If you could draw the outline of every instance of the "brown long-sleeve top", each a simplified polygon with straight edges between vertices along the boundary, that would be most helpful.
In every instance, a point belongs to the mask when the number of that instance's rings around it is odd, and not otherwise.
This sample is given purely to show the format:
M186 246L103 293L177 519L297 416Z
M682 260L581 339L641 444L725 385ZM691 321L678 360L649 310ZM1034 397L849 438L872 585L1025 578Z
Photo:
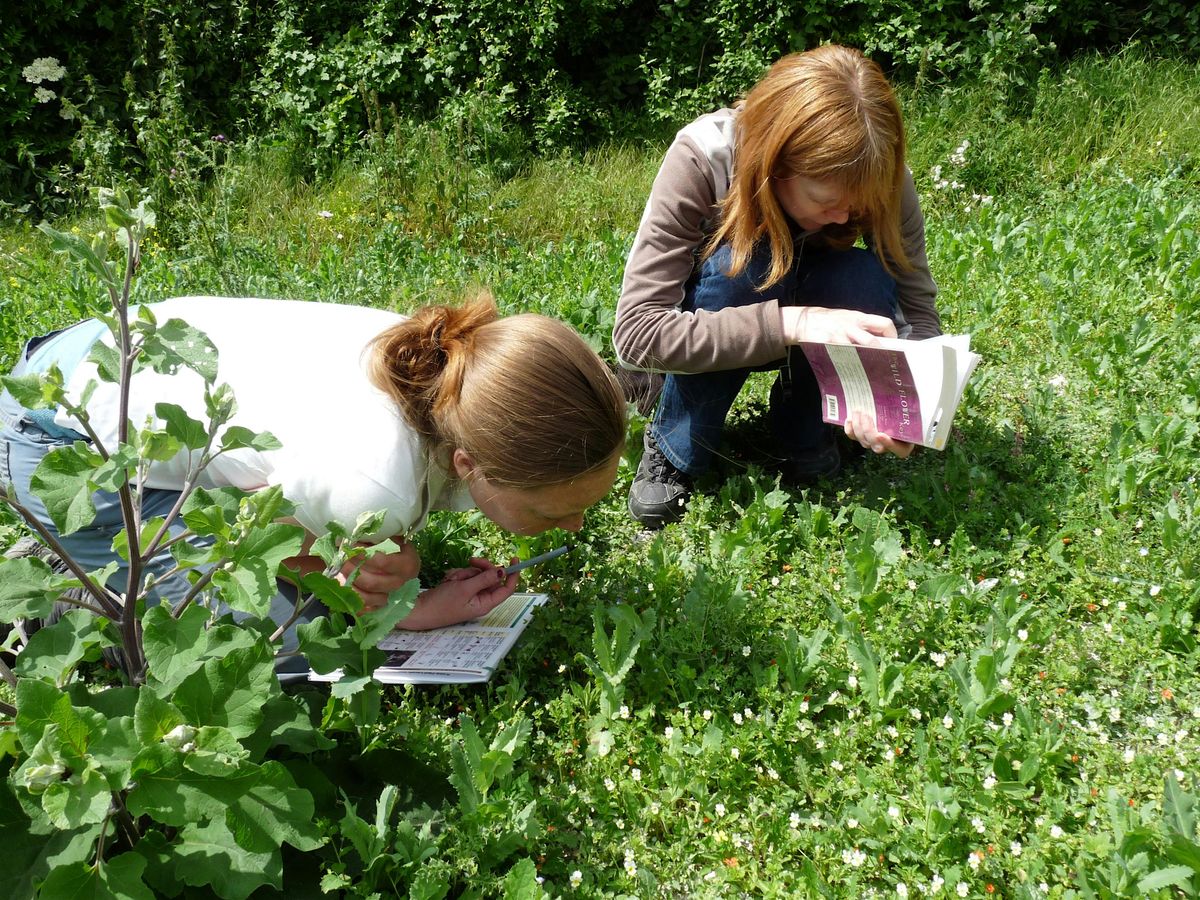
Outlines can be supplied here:
M619 361L627 368L680 373L693 373L762 365L784 358L787 345L783 332L780 297L768 291L762 303L711 311L682 311L686 283L692 274L696 251L720 213L718 205L728 191L733 167L736 110L725 109L699 118L678 133L657 174L626 265L613 331L613 345ZM906 172L901 207L901 236L912 268L906 271L895 265L901 320L899 327L902 337L923 338L941 334L940 319L934 302L937 289L929 270L925 246L924 220L910 172ZM805 241L821 241L820 231L804 236Z

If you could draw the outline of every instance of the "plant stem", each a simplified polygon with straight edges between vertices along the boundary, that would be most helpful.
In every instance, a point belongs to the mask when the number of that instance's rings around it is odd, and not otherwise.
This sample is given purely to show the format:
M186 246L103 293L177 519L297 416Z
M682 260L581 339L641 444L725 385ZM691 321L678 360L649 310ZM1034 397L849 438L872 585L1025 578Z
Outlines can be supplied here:
M7 664L0 658L0 677L14 689L17 687L17 680L15 675Z
M38 520L35 515L0 486L0 499L21 516L24 521L55 553L74 576L79 580L86 591L96 599L105 616L115 621L120 621L122 615L123 605L120 597L94 581L73 558L53 534Z

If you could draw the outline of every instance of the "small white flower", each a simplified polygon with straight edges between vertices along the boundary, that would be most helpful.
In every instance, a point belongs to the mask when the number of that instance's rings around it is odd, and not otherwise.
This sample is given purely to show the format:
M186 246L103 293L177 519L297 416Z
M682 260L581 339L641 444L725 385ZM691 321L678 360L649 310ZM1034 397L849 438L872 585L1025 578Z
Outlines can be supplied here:
M993 775L989 774L983 781L983 786L985 790L992 790L995 786L998 780Z
M942 668L945 666L947 659L946 654L938 652L930 652L930 658L938 668Z
M1056 824L1051 826L1049 833L1052 838L1057 839L1062 838L1064 834L1063 828Z
M952 716L947 713L942 720L943 727L949 730L954 726L954 720Z
M48 103L57 96L55 92L43 86L39 86L35 89L34 94L35 100L40 104Z
M726 813L726 808L723 803L718 802L715 806L714 809L718 817L723 817Z
M560 664L557 670L558 674L562 674L566 672L566 665L564 664Z
M847 687L852 690L857 688L858 684L858 678L852 674L847 677Z
M574 870L569 877L569 883L572 888L578 888L582 882L583 878L582 872L579 870Z
M1108 709L1108 718L1111 723L1116 723L1120 721L1121 715L1121 710L1116 707Z
M1158 596L1162 589L1160 585L1154 584L1149 589L1149 594L1152 598Z
M969 892L969 885L965 882L959 881L956 886L956 892L959 897L966 898Z
M326 210L322 210L317 213L318 217L329 219L333 218L334 214L333 212Z
M610 792L615 791L616 785L614 781L609 777L605 777L603 782L606 788Z
M653 801L649 807L649 812L653 815L658 815L661 809L661 804L657 801Z
M740 759L740 749L737 747L732 747L730 752L733 759Z
M933 874L929 887L929 894L937 894L945 884L944 879L938 874Z
M642 773L640 768L635 767L631 769L631 775L632 779L636 782L640 782L642 777Z
M904 898L908 898L908 890L907 885L903 882L899 882L896 886L896 892L899 897Z
M986 829L983 820L978 817L974 817L971 821L972 826L978 834L984 834Z
M940 547L942 543L940 539L941 538L935 538L932 543L934 547Z
M744 645L742 648L742 655L745 657L749 657L751 654L751 647L748 645Z
M1095 527L1093 530L1093 534L1098 537L1103 534L1103 530L1099 527Z
M739 712L734 712L732 717L733 721L737 726L743 724L743 715Z
M664 730L664 736L667 740L671 739L674 733L674 730L672 726L666 726Z
M842 856L843 862L853 867L860 867L866 862L867 858L866 854L857 847L852 849L847 849L842 851Z
M1019 857L1023 850L1022 844L1018 841L1012 841L1010 844L1010 851L1014 857Z
M914 707L909 710L911 716L914 720L919 721L922 719L922 711L918 708Z
M1145 557L1149 555L1149 551L1148 548L1143 547L1139 549L1138 553L1140 557Z
M858 820L855 818L849 818L846 822L846 827L852 830L857 828L859 824Z
M1058 374L1049 379L1048 384L1053 387L1058 388L1064 387L1068 384L1068 380L1063 374Z
M973 871L977 871L979 868L983 860L983 852L978 850L972 850L968 857L968 864Z
M1014 719L1012 712L1004 712L1002 719L1005 727L1011 726Z
M706 721L711 720L713 714L711 710L705 709L702 713L702 718Z
M801 818L799 812L793 811L789 816L789 827L794 830L799 828Z
M49 81L54 82L62 79L66 71L57 58L53 57L39 57L22 69L22 76L27 83L39 84L43 81Z
M893 805L888 807L887 814L891 819L899 819L901 813L898 807Z
M799 709L800 713L805 714L809 711L809 704L808 700L804 700L799 704Z
M844 767L842 763L835 759L830 762L830 767L837 771L843 771Z
M624 720L628 720L630 716L630 710L626 705L622 705L619 709L618 714L620 718Z
M1017 635L1019 640L1023 642L1028 639L1028 631L1022 628L1018 630Z
M625 849L623 866L626 873L630 878L636 877L637 873L637 867L634 859L634 855L632 849Z

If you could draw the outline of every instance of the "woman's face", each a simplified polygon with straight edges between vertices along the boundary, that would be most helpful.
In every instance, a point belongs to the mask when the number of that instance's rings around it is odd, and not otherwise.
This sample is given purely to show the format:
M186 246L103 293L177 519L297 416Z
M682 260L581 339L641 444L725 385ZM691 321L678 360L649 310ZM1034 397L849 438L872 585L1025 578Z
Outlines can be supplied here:
M571 482L536 488L513 488L494 485L478 473L468 455L457 449L452 457L456 474L466 482L473 501L482 513L505 530L519 535L534 535L557 528L575 532L582 528L584 511L606 495L614 482L621 456L618 452L603 466Z
M850 200L834 182L796 175L788 177L773 176L771 180L772 189L778 202L786 214L804 231L815 231L829 224L844 224L850 217Z

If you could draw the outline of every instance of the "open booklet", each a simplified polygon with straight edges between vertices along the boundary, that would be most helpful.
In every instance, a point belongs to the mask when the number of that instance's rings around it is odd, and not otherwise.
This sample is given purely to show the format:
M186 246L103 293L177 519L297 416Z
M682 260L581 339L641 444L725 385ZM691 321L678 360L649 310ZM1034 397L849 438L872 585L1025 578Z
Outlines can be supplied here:
M534 609L547 602L549 595L517 592L482 618L463 623L426 631L392 631L378 646L388 654L388 660L372 674L381 683L424 684L480 683L488 681L532 618ZM338 681L343 673L339 670L328 674L310 673L310 681Z
M824 421L842 426L851 412L862 410L874 416L877 429L893 438L941 450L947 443L950 427L967 382L981 358L970 350L969 334L939 336L922 340L880 339L878 348L846 344L800 343L816 377L822 397Z

